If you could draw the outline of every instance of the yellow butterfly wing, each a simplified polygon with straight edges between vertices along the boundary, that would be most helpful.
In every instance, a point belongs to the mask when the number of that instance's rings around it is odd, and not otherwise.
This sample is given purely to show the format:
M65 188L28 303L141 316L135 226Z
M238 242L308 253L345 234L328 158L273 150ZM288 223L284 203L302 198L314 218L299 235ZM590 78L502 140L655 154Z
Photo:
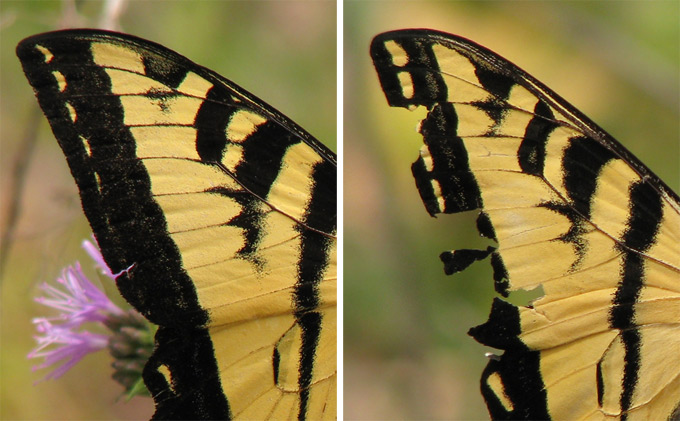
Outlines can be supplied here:
M424 105L429 112L418 128L426 143L412 169L422 199L430 215L479 209L478 232L498 242L498 247L485 250L459 250L441 254L447 273L459 272L476 260L491 257L496 290L505 297L513 290L542 287L545 295L527 307L518 307L496 298L488 322L469 331L481 343L506 351L500 357L492 356L482 377L482 391L493 419L586 419L615 417L625 419L667 419L680 417L680 287L680 206L678 196L611 136L538 81L498 55L464 38L431 30L401 30L378 35L372 43L371 54L389 105L411 108Z
M334 419L336 415L336 155L283 115L228 80L155 43L124 34L90 30L70 30L37 35L24 40L17 47L18 56L78 184L83 208L110 269L121 273L116 282L123 296L158 327L155 351L144 371L145 382L156 402L155 418L266 419Z

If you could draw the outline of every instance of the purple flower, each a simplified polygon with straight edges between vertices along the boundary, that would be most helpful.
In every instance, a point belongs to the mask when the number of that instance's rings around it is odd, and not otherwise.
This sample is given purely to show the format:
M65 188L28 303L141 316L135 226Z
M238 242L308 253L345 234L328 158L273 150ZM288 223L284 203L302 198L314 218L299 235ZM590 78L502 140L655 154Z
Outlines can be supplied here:
M88 354L107 349L114 360L112 366L114 370L112 377L125 388L128 398L138 395L151 396L143 384L142 376L144 367L153 352L155 328L143 316L133 309L124 311L116 305L98 288L88 279L82 271L78 262L73 266L66 267L55 285L44 283L40 286L45 295L34 299L39 303L60 311L56 316L35 318L32 322L36 325L38 346L28 354L28 358L45 358L42 363L33 367L33 370L59 365L46 375L43 380L59 378ZM104 260L98 247L90 241L83 241L83 247L93 260L101 273L113 281L121 274L113 274ZM107 334L92 332L83 327L88 323L90 327L96 326ZM131 266L122 272L131 270Z
M37 326L37 330L45 336L35 336L39 346L28 354L28 358L45 358L44 362L33 367L33 371L51 366L65 359L64 363L45 376L43 380L55 379L60 377L86 355L107 348L109 336L101 334L96 334L88 331L76 332L64 327L52 325L48 319L33 319Z
M57 316L35 318L33 321L39 334L35 338L39 345L28 354L28 358L46 358L43 363L33 367L34 370L48 367L64 361L63 365L56 368L44 379L58 378L88 354L98 351L107 347L110 335L98 334L80 328L87 322L102 323L115 316L120 317L126 313L117 306L85 276L81 269L80 264L76 264L63 270L61 277L57 279L57 287L44 282L40 287L47 295L35 298L36 302L61 311ZM102 272L110 278L115 279L96 246L86 240L83 245Z
M56 282L63 288L54 287L45 282L40 287L48 296L36 297L35 302L60 310L62 313L58 316L50 318L51 321L63 320L61 328L70 327L78 327L86 322L100 322L106 319L109 313L122 314L122 310L117 306L85 276L81 269L80 264L76 262L75 266L70 266L63 270L62 275Z

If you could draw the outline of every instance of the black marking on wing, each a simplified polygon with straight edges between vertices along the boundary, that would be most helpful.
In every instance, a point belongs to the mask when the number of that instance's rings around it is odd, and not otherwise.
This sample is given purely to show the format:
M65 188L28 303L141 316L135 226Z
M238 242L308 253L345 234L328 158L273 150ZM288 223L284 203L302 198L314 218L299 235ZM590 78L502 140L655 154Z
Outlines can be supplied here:
M295 317L302 331L302 343L300 359L300 372L298 378L298 385L300 389L300 404L298 419L304 420L309 402L309 389L312 384L316 351L320 340L322 317L321 313L317 311L320 305L319 286L330 263L329 255L332 239L321 233L336 233L336 209L334 197L326 201L317 199L327 197L326 193L330 187L334 192L337 181L337 174L334 166L327 161L323 161L315 165L312 175L313 181L311 199L303 219L306 225L297 227L302 237L302 247L298 270L298 281L295 286L294 292L295 302Z
M493 419L504 420L531 419L540 420L551 419L547 409L543 404L547 398L545 387L540 376L535 374L540 372L540 353L536 351L531 351L517 337L521 333L520 316L517 307L495 297L488 321L483 324L470 329L468 334L484 345L506 350L500 359L490 359L482 375L481 384L481 390ZM488 383L488 379L494 375L500 376L507 396L513 403L513 407L510 411L500 402Z
M622 419L628 418L625 412L630 409L637 384L640 367L641 355L641 342L640 331L636 328L635 315L635 307L645 282L645 262L642 254L654 244L663 216L663 202L657 191L648 183L642 181L633 185L630 189L631 208L629 214L629 219L626 223L627 229L622 237L623 243L617 247L624 255L623 268L621 276L621 281L617 289L609 317L610 327L620 330L625 352L624 361L624 367L623 390L620 397L620 404L623 412ZM598 385L598 390L603 389Z
M207 312L200 307L193 283L182 266L180 253L169 234L163 212L152 196L149 176L140 160L136 157L135 139L124 123L124 110L118 96L111 94L111 82L105 70L94 63L90 49L93 40L121 43L119 39L84 30L34 36L20 43L17 52L29 81L34 88L40 104L65 155L73 176L79 188L84 212L89 221L106 262L115 274L133 266L115 279L121 294L149 320L161 326L157 333L155 354L145 368L145 382L157 404L156 418L229 418L229 406L217 376L196 377L196 368L188 365L187 361L201 362L200 372L217 373L217 365L209 334L205 327L209 318ZM150 375L161 365L167 366L174 376L172 388L162 375ZM60 71L67 82L65 91L60 93L52 71ZM47 64L35 45L45 46L53 55L52 60ZM139 48L137 38L120 35L128 48ZM73 123L66 106L67 101L75 110L78 118ZM200 379L189 388L183 388L183 379ZM88 141L90 153L86 150L80 136ZM180 345L187 338L191 338L191 346ZM188 408L185 399L190 399L194 404ZM179 74L180 70L163 74Z
M203 163L226 170L220 163L228 143L225 132L231 113L243 108L257 110L267 121L242 143L245 158L231 175L247 192L218 187L205 192L233 197L244 208L242 214L227 222L244 228L250 246L240 253L257 264L256 251L259 243L261 211L255 210L269 191L281 167L282 158L288 146L303 141L324 158L324 176L317 179L319 194L312 199L312 208L334 209L327 222L335 228L335 155L300 127L263 102L222 77L157 44L128 35L88 30L71 30L38 35L24 40L17 46L17 55L59 142L79 187L84 210L110 269L116 272L131 268L116 280L124 297L150 320L160 325L156 338L157 347L144 372L145 381L156 402L156 418L231 419L229 404L220 384L214 349L206 326L209 320L207 312L199 305L194 285L182 265L179 251L169 235L163 212L152 198L149 175L135 154L135 139L124 123L124 111L119 97L111 93L111 82L104 69L93 62L90 47L93 41L119 45L141 54L147 76L174 88L178 88L190 71L214 84L193 123L197 130L196 149ZM183 94L150 89L145 96L155 101L161 110L168 110L168 103ZM305 363L313 356L318 336L312 321L306 322ZM304 287L298 292L301 302L312 301L317 289ZM65 91L60 93L53 71L59 71L67 82ZM48 63L35 45L45 46L54 55ZM327 235L316 235L324 240L308 241L308 249L330 241ZM166 367L172 376L172 386L158 370ZM66 103L70 104L78 115L72 122ZM323 220L314 211L308 217L309 221ZM314 237L309 229L303 234ZM301 418L307 407L301 406Z

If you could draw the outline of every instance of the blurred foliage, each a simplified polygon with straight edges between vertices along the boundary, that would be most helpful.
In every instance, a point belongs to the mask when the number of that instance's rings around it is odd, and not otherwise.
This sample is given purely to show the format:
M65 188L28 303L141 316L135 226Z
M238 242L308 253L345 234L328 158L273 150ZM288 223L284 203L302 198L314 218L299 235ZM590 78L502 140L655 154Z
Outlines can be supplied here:
M0 337L0 419L147 419L154 409L150 399L136 398L126 404L121 386L111 380L110 358L105 354L88 356L60 379L36 384L48 371L31 372L31 367L42 361L27 361L26 354L34 347L32 318L45 315L45 310L33 302L39 283L56 279L62 267L80 259L86 272L93 267L80 247L80 242L89 236L89 227L82 213L76 188L65 161L44 117L35 118L37 103L14 52L17 43L27 36L64 27L94 27L105 3L100 1L79 1L77 15L70 12L71 1L0 1L0 60L2 64L0 115L0 184L3 233L7 230L7 214L11 203L20 206L18 223L10 245L7 263L3 268ZM281 111L331 148L336 150L336 3L331 1L226 2L216 1L176 1L170 2L130 1L119 18L117 29L160 43L227 77ZM11 192L16 176L14 170L27 135L37 122L38 136L36 146L28 160L25 185L19 194ZM115 285L105 284L106 289L115 293Z
M485 247L474 228L474 214L429 218L415 188L410 169L422 141L414 126L426 114L421 110L413 112L388 107L367 51L372 37L389 29L430 28L461 35L489 48L522 67L579 108L623 143L676 191L680 184L680 148L679 105L680 3L673 1L524 2L520 1L386 1L376 2L346 1L344 8L344 309L344 414L347 419L484 419L489 417L478 386L487 350L465 334L470 327L486 322L494 294L489 263L480 261L461 274L446 278L438 254L447 249ZM524 305L535 293L511 294L511 302Z

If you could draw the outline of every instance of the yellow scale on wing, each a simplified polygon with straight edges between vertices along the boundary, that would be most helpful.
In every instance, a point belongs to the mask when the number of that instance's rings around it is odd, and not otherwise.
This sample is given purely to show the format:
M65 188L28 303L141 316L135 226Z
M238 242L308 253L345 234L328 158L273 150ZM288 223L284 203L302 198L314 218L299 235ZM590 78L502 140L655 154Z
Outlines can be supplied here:
M125 111L125 124L129 126L137 141L137 155L143 162L152 180L152 192L164 211L170 234L181 252L184 266L195 284L200 304L210 312L210 334L215 347L224 392L229 397L233 416L244 419L297 418L298 381L301 335L292 310L296 305L292 302L301 250L299 226L305 208L311 198L311 170L322 158L306 143L296 144L286 152L281 171L261 207L266 214L263 224L265 233L258 250L265 264L261 269L238 256L246 241L243 229L225 224L241 212L242 208L234 199L204 191L221 186L235 190L243 189L233 178L216 167L202 164L196 150L196 130L191 125L212 84L191 72L177 90L146 77L140 55L126 48L106 43L93 43L92 50L96 63L107 69L114 94L120 95ZM336 399L336 310L335 249L328 252L334 258L327 270L321 291L324 326L320 340L323 345L317 352L319 366L315 367L310 402L320 402L308 408L308 419L335 419L336 407L326 404ZM232 116L225 131L230 143L221 163L230 171L242 160L242 151L237 144L254 133L267 118L244 108ZM275 346L280 351L279 385L274 384L270 360ZM144 95L151 92L176 94L170 100L150 98Z
M379 34L370 50L389 104L412 109L423 104L430 113L418 126L425 139L414 174L429 213L452 213L474 209L478 203L490 222L498 243L495 268L504 292L543 286L544 296L517 310L519 325L517 334L506 313L494 309L488 323L473 329L471 335L493 343L508 342L505 354L524 359L515 339L530 351L540 351L538 373L531 373L530 355L517 370L506 367L503 357L491 361L484 381L493 398L486 399L493 417L519 418L544 405L546 410L537 414L558 419L585 419L622 416L623 384L634 391L627 410L628 419L659 419L680 413L680 361L676 356L680 345L680 209L677 197L640 163L628 163L628 151L542 84L496 54L461 37L430 30L413 29ZM612 329L611 320L623 273L631 277L635 256L642 256L639 281L640 291L634 302L633 328L639 333L640 343L634 384L630 374L632 341L625 345L621 329ZM638 213L647 211L632 192L645 188L659 197L660 206L658 227L648 248L632 250L633 236L647 235ZM592 195L573 182L589 176L594 180ZM592 154L604 149L602 157L583 154L592 162L575 161L580 147ZM526 379L536 380L537 389L529 389ZM573 177L576 171L593 171L586 176ZM600 402L597 389L598 375L602 378ZM505 371L514 379L502 379ZM501 310L510 313L509 304ZM465 184L469 172L472 182Z
M128 268L118 280L119 291L143 314L160 325L154 353L143 376L156 401L156 416L253 419L334 419L336 415L337 371L335 171L335 155L285 116L226 79L157 44L127 35L95 30L70 30L36 35L21 42L16 51L66 157L80 191L84 209L110 267Z

